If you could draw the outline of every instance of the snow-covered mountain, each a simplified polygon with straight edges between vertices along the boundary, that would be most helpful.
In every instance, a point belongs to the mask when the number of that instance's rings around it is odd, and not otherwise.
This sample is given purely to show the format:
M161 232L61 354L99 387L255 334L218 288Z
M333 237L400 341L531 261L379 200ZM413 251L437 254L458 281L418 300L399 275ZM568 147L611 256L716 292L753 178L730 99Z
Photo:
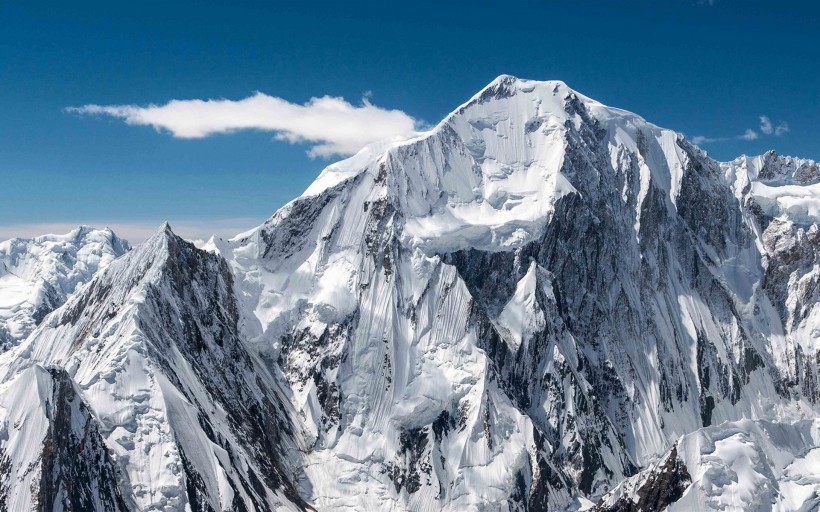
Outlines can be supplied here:
M23 340L47 314L63 304L78 287L90 280L97 271L130 249L128 242L119 238L110 229L98 230L85 226L81 226L65 235L46 235L31 239L13 239L0 243L0 350L5 350Z
M660 510L666 507L669 512L699 510L817 510L820 504L820 424L818 420L806 420L788 424L746 419L701 429L684 436L672 446L668 453L644 470L623 482L610 492L595 509L601 511Z
M0 356L0 416L4 429L0 458L16 468L2 484L2 503L41 503L41 488L58 489L64 475L76 470L78 461L40 464L59 425L49 390L59 385L77 405L71 413L95 441L80 458L97 480L77 491L92 502L143 510L344 510L656 510L677 508L809 510L817 506L818 389L818 164L773 154L718 163L677 133L652 125L634 114L602 105L559 82L536 82L502 75L431 130L410 140L375 145L325 169L309 189L257 228L230 240L212 239L202 252L162 227L152 238L107 266L40 324L20 345ZM33 407L42 412L33 441L19 447L24 425L14 419ZM43 391L22 390L19 383L36 379Z
M0 394L17 396L14 386L22 374L42 366L63 368L77 390L105 445L105 451L118 467L116 479L106 484L117 487L126 502L133 501L137 510L213 510L272 509L282 505L294 509L304 504L294 490L290 455L299 453L291 409L278 386L256 356L249 352L238 331L238 313L232 289L233 279L223 258L201 251L174 235L166 224L148 240L106 267L79 293L72 296L64 306L50 315L25 341L0 359L0 375L6 375ZM27 470L18 476L13 472L1 494L9 504L40 500L24 497L46 486L50 475ZM0 459L41 460L50 450L48 443L27 443L20 449L10 442L0 447ZM12 433L27 426L11 419L18 413L16 402L5 402L5 426ZM26 407L53 408L47 394L28 393ZM102 474L104 459L97 456L84 463ZM81 510L76 503L64 509ZM22 485L33 477L34 484Z

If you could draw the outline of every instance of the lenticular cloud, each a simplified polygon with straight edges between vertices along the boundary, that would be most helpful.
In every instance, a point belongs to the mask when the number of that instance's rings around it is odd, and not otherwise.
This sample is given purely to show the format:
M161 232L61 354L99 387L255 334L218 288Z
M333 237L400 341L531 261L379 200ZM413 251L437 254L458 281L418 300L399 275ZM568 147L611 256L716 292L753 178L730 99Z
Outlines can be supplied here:
M399 110L389 110L373 105L366 98L360 106L353 105L342 98L328 96L313 98L303 105L293 103L258 92L243 100L213 99L172 100L163 105L89 105L67 108L69 112L85 115L104 115L122 119L128 124L153 126L156 130L167 131L177 138L202 138L210 135L245 130L275 131L277 139L295 143L307 143L312 145L309 154L312 158L354 154L366 145L379 140L405 137L415 134L419 124L416 119Z

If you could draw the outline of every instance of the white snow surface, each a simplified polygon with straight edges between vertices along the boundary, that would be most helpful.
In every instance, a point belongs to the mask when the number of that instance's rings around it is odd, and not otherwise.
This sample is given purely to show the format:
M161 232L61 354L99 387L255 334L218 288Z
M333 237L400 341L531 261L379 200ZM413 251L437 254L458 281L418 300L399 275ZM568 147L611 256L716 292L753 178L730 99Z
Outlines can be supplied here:
M695 510L719 510L729 512L740 512L752 510L787 511L811 511L820 508L820 420L814 419L789 424L766 421L743 420L700 429L684 436L676 442L677 456L685 465L689 478L681 498L667 508L668 512L681 512ZM620 499L638 503L637 492L655 468L651 468L624 481L603 499L603 505L613 506Z
M38 312L45 314L58 307L79 287L90 280L97 271L106 267L109 263L129 250L128 242L119 238L109 229L98 230L87 226L81 226L65 235L45 235L31 239L12 239L0 243L0 344L12 345L24 339L36 326ZM3 338L4 331L7 339Z
M49 428L48 406L45 402L51 394L51 378L43 368L35 366L24 372L11 382L4 383L0 389L0 423L4 428L4 436L3 448L9 459L10 464L2 478L13 486L28 489L36 489L41 471L41 460L42 444ZM36 502L32 493L14 493L5 503L9 510L34 510Z
M820 174L817 163L811 160L788 157L779 157L773 150L766 154L754 157L743 156L721 165L730 180L734 180L734 187L738 195L747 194L755 200L766 214L772 217L784 217L801 224L815 223L820 216Z

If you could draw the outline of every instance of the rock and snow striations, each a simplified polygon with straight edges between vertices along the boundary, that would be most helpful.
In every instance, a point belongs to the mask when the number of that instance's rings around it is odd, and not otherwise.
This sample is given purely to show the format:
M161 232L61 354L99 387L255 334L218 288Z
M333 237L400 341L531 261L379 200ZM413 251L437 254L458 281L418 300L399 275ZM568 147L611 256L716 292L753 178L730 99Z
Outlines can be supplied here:
M817 163L775 155L717 163L679 134L652 125L634 114L602 105L557 82L536 82L501 76L431 130L412 140L373 146L324 170L310 188L259 227L230 240L212 239L202 252L174 235L168 226L109 265L41 322L19 345L0 356L0 460L11 469L0 483L0 503L51 507L156 510L578 510L745 509L812 510L820 497L818 413L820 193ZM55 438L72 440L72 460L53 450Z
M117 466L116 478L105 483L118 489L126 503L133 502L135 510L215 510L298 509L304 506L292 483L301 448L295 442L292 408L257 356L249 352L238 330L238 313L232 289L233 279L224 260L180 239L165 225L155 235L99 272L81 292L72 296L65 305L48 316L23 343L0 357L0 373L4 380L0 396L17 397L16 385L24 374L60 367L75 387L104 444L104 452ZM0 486L0 502L44 504L38 495L53 476L38 469L12 474ZM53 450L48 443L26 442L22 448L11 442L0 445L0 460L40 460ZM15 421L21 405L8 398L0 412L4 427L19 438L28 422ZM46 395L28 394L26 407L48 410L58 406ZM102 474L106 458L93 457L83 463ZM63 499L60 510L87 510L72 499ZM66 429L52 413L49 425L40 429ZM95 491L100 485L91 482L88 487Z

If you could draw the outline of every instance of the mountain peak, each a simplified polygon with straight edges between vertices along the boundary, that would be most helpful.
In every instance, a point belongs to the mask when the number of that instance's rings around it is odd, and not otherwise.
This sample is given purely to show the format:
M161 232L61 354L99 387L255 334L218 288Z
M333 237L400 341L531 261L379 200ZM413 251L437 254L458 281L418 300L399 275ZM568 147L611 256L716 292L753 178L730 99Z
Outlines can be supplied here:
M95 230L96 229L86 224L82 224L70 233L74 235L75 239L80 239L87 234Z
M131 257L133 261L139 261L144 262L140 266L145 269L152 268L160 272L168 265L175 266L181 261L186 261L198 250L194 244L182 238L175 233L168 222L163 222L151 236L135 248Z
M169 223L165 220L150 237L143 242L142 246L155 248L160 247L166 247L169 241L179 241L184 242L184 240L174 233Z
M569 123L573 123L577 130L585 122L597 120L602 127L613 133L620 128L623 135L634 135L636 126L648 127L660 133L661 129L652 125L633 113L604 105L572 89L560 80L538 81L503 74L493 80L431 129L411 138L397 141L382 141L367 146L354 156L326 167L315 181L308 187L303 196L314 196L368 170L378 173L381 164L399 153L416 151L420 147L431 144L448 144L453 135L460 139L462 148L480 165L495 159L502 167L492 174L500 177L509 167L530 164L547 155L558 155L565 143L563 136ZM527 142L527 147L522 147L520 142L534 138L544 140ZM436 182L435 178L427 176L424 182ZM633 139L629 144L633 149L635 144Z
M575 92L564 82L560 80L537 80L517 77L509 74L501 74L479 91L475 96L479 96L490 90L494 91L505 90L512 92L520 91L525 93L531 92L537 87L557 89L562 89Z
M462 113L471 106L478 105L494 100L501 100L521 94L528 95L533 94L538 97L549 96L555 96L562 100L575 91L568 87L565 82L558 80L543 81L519 78L512 75L502 74L478 91L473 97L450 114L445 120Z

